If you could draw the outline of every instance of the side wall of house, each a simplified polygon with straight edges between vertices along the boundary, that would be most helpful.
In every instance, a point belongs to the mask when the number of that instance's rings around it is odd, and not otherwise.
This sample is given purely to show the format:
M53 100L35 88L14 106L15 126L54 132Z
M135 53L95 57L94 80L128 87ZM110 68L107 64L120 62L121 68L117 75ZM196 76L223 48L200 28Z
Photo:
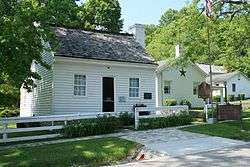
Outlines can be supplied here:
M250 98L250 80L241 74L237 75L236 75L227 81L227 89L228 93L226 94L231 95L235 95L236 98L239 94L246 94L244 95L248 98ZM236 84L236 90L234 93L232 90L232 84Z
M193 65L189 65L189 66L183 69L186 71L186 76L181 76L180 69L181 68L176 68L174 67L163 70L158 76L158 85L159 89L158 92L159 96L158 101L159 101L159 105L164 105L163 102L166 99L176 99L178 103L182 100L187 99L185 100L189 100L192 104L192 107L203 107L204 104L203 99L199 98L198 99L198 95L194 95L193 92L193 87L194 83L198 83L199 84L205 81L205 76L198 70ZM164 82L169 80L170 84L170 93L165 95L164 90Z
M51 114L52 110L52 102L53 82L53 66L52 67L52 69L47 69L39 64L33 62L31 66L31 71L36 72L41 76L41 80L34 80L34 82L36 86L31 93L28 93L25 89L21 88L21 99L20 112L20 116L27 116L42 115L46 115ZM54 58L53 54L49 52L45 51L42 54L43 61L49 64L50 65L53 65ZM49 44L45 44L46 47L49 47Z
M56 57L56 61L54 67L54 104L53 108L54 114L61 114L84 113L97 113L102 112L102 81L103 77L113 77L114 79L115 112L121 112L132 111L134 105L138 103L142 103L147 105L151 109L155 108L155 74L154 72L156 67L151 66L148 68L140 67L140 64L137 64L138 67L134 66L127 66L131 63L120 63L117 66L117 62L112 62L107 64L103 61L99 61L100 64L89 64L88 60L78 59L73 59L76 61L68 61L69 59L62 61L57 61L58 57ZM78 96L74 96L74 74L85 75L86 77L86 97ZM129 98L129 78L140 78L140 93L139 98ZM152 93L152 100L144 100L144 93ZM123 100L118 100L122 97Z

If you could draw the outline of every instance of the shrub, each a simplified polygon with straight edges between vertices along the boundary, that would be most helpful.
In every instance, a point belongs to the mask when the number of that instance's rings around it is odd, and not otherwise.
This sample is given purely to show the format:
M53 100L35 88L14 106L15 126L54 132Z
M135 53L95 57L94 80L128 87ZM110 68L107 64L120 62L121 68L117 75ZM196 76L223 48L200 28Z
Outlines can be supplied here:
M231 101L235 101L235 96L233 95L228 95L228 100Z
M15 108L5 108L1 111L0 112L0 117L15 117L19 116L20 112L19 109Z
M153 129L162 128L178 126L186 125L191 124L192 120L192 119L191 115L187 114L179 114L181 115L177 115L166 117L162 117L150 118L146 118L140 119L139 124L139 128L137 129L142 130Z
M125 112L124 113L120 113L119 118L120 121L123 126L127 126L134 125L134 114L133 113Z
M175 99L166 99L165 101L165 105L170 106L176 106L177 104L177 100Z
M221 96L219 95L215 96L213 96L213 101L219 103L221 99Z
M238 100L245 100L246 98L245 99L245 94L239 94L238 96Z
M217 116L217 114L216 109L208 109L208 118L216 118Z
M187 105L189 108L190 110L192 105L190 101L185 99L186 100L181 100L180 103L180 105Z
M119 128L120 124L119 118L105 115L106 116L96 118L94 119L90 119L75 121L69 122L68 125L65 125L64 128L63 132L65 137L71 138L74 137L80 137L105 134L116 132L115 131Z

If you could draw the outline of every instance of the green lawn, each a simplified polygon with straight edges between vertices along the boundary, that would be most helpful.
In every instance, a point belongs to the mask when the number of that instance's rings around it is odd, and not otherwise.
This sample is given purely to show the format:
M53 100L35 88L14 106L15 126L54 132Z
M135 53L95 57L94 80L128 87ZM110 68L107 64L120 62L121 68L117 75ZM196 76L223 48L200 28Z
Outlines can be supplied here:
M201 125L190 127L182 128L182 130L191 132L205 134L213 136L217 136L226 138L242 140L246 141L250 141L250 120L244 120L244 131L241 131L239 122L236 121L232 122L227 122L214 124L208 125Z
M42 166L40 167L49 166L67 167L70 166L95 166L106 165L111 164L117 161L125 160L127 157L129 155L139 147L139 144L133 142L118 138L101 138L103 139L98 139L83 141L72 142L57 144L47 145L35 147L25 148L19 148L2 151L0 151L0 166L3 167L26 166Z

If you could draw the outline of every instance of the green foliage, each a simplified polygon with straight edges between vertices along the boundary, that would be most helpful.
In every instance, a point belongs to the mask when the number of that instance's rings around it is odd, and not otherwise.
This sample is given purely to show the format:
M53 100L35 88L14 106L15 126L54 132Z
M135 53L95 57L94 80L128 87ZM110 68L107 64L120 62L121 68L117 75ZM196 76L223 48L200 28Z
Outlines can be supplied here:
M235 101L236 100L235 95L228 95L228 100L231 101Z
M11 107L13 108L9 107L11 108L4 108L2 111L0 108L0 117L15 117L19 116L20 112L19 109L15 108Z
M119 119L121 123L123 126L127 126L134 125L134 114L133 113L125 112L123 114L122 112L119 116Z
M246 99L245 94L239 94L237 100L245 100Z
M177 104L177 100L175 99L165 99L164 104L164 105L169 106L176 106Z
M92 29L100 29L108 31L117 33L120 32L123 26L123 21L121 18L121 8L118 0L86 0L79 15L80 15L81 19L84 23L85 28Z
M216 109L208 109L208 113L206 114L208 114L208 118L216 118L217 117L217 113Z
M158 28L158 26L153 24L148 24L150 25L145 25L145 35L146 37L145 42L147 46L154 38L154 36L157 32Z
M178 11L174 9L170 9L166 11L161 17L160 22L160 26L166 26L168 25L177 19L178 15L177 17Z
M200 12L197 8L197 4L195 1L188 5L172 15L173 11L171 10L167 11L163 18L166 17L166 24L161 24L155 31L154 35L149 35L149 41L146 47L147 51L157 60L164 60L174 58L175 52L175 47L177 44L181 44L182 48L181 56L183 57L183 61L190 60L197 63L209 63L207 41L207 28L208 22L206 16L200 14ZM238 70L250 77L250 52L249 48L250 44L249 37L250 32L249 23L249 14L245 15L241 14L235 16L233 20L227 16L210 21L211 33L211 54L213 63L217 65L222 65L229 71L233 71Z
M213 96L213 101L219 103L221 98L220 95L216 95L218 96Z
M80 137L96 135L112 133L116 131L119 128L120 124L119 118L118 118L111 116L102 116L104 117L99 117L96 119L89 119L77 121L74 121L67 124L64 128L63 133L64 131L64 136L69 138L76 137Z
M192 104L189 100L185 99L180 101L180 105L186 105L190 108L188 109L191 109Z
M187 114L179 114L181 115L177 115L166 117L162 117L150 118L146 118L140 119L139 124L139 130L143 130L152 129L162 128L178 126L186 125L191 124L192 120L192 119L191 115Z

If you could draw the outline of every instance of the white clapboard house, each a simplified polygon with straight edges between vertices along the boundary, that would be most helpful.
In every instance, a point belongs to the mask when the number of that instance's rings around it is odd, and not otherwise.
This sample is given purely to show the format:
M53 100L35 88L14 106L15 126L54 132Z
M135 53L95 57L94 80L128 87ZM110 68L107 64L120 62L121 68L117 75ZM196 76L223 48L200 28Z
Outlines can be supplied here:
M132 111L135 104L145 104L149 108L154 108L156 105L156 93L155 72L157 65L151 57L144 51L144 25L137 24L130 28L134 35L124 34L112 34L100 32L91 32L77 29L53 28L59 43L59 47L55 53L43 52L43 59L48 63L52 65L52 70L47 70L40 65L35 63L31 64L31 69L41 75L42 80L35 80L37 87L30 93L21 88L21 116L48 115L75 114L111 112L121 112Z
M180 65L170 65L174 63L168 62L171 60L165 60L167 61L162 61L158 62L159 65L157 69L157 89L158 87L157 94L157 106L163 106L165 105L164 101L167 99L173 99L177 100L177 103L179 103L183 100L187 100L191 102L193 108L194 107L203 107L204 103L203 99L198 97L198 87L202 82L206 81L207 74L199 68L196 64L189 61L186 63L185 67L181 67ZM180 50L178 45L177 44L176 51L176 58L177 60L180 56Z
M224 102L224 99L226 95L228 96L233 95L236 97L237 97L242 94L244 94L246 98L250 98L250 78L249 78L245 75L242 73L238 71L231 72L227 72L223 67L224 66L219 66L213 65L212 67L212 71L213 91L213 95L216 96L221 96L221 101ZM197 64L203 71L209 75L209 65L203 64ZM206 79L209 84L210 81L210 77L206 77L208 78Z

